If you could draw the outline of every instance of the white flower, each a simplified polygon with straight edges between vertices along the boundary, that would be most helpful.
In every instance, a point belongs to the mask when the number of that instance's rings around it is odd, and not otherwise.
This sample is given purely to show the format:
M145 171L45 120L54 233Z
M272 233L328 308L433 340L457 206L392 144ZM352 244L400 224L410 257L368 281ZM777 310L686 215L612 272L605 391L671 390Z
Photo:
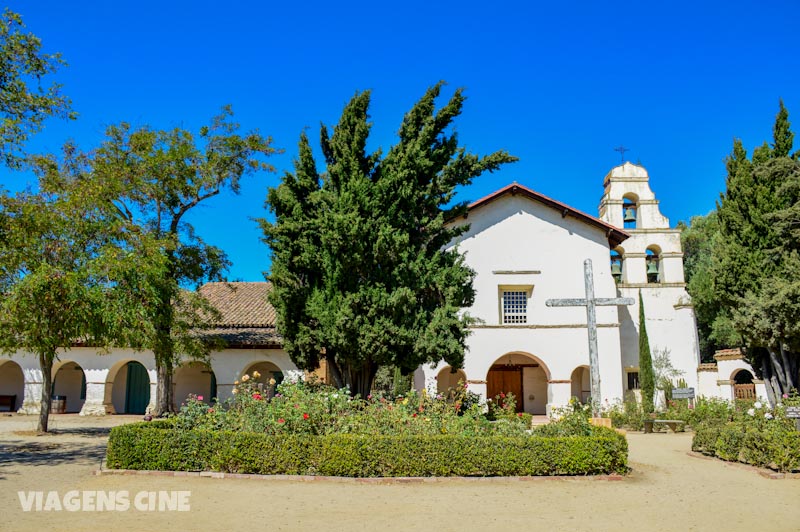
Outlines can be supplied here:
M755 415L755 410L751 408L747 412L748 415L753 416Z
M781 408L783 407L783 403L779 403L781 402L777 403L777 407Z
M762 408L762 403L758 401L757 401L753 404L754 408L758 409Z
M766 418L764 419L773 419L773 415L770 413L765 413L764 417Z

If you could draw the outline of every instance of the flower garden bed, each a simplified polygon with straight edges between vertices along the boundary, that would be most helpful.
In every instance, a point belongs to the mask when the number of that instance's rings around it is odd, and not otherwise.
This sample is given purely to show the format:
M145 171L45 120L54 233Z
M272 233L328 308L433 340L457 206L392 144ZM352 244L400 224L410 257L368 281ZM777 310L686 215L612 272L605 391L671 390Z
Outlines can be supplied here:
M365 400L353 399L344 391L301 383L274 385L274 381L256 385L257 374L238 383L233 401L210 406L193 397L174 418L113 428L110 435L106 461L109 468L139 470L208 471L231 473L281 475L315 475L353 477L508 476L573 475L593 475L627 472L627 440L611 429L591 426L584 410L567 411L560 421L532 429L529 416L516 414L512 397L497 398L488 414L463 385L444 396L413 393L395 398L371 397Z
M608 429L598 430L596 435L559 437L531 436L389 435L332 434L319 436L304 434L273 435L225 431L177 430L172 423L159 421L112 428L107 455L107 467L119 469L223 472L277 475L282 474L357 477L497 476L580 475L619 473L627 471L627 443L624 437Z

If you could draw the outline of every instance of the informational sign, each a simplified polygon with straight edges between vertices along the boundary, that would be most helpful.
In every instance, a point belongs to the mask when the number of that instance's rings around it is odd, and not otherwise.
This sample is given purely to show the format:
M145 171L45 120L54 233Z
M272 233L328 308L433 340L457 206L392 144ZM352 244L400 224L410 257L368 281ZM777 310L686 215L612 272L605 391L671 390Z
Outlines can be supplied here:
M694 388L674 388L672 391L672 399L695 399L695 392Z
M785 414L787 418L791 418L800 419L800 406L786 406L785 409Z

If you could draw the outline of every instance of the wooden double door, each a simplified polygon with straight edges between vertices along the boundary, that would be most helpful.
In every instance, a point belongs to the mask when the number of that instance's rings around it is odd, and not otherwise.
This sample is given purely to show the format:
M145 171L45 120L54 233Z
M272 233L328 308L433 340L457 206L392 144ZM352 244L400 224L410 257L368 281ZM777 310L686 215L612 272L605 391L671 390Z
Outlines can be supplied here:
M494 401L496 396L502 393L508 395L510 392L514 396L516 403L516 412L523 412L524 407L523 384L523 366L519 365L494 365L489 371L487 377L487 396Z

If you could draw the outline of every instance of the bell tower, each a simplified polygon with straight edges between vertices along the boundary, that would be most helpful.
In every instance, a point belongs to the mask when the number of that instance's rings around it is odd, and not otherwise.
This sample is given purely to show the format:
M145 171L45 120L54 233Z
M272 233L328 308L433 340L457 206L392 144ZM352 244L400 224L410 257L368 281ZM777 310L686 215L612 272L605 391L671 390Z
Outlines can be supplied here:
M604 194L599 205L599 214L601 219L631 234L631 238L627 239L617 251L621 257L621 276L617 279L621 285L636 285L636 289L658 285L684 283L682 252L679 229L670 229L669 220L661 214L658 201L650 187L648 174L644 167L627 162L610 170L604 180Z
M700 361L699 344L691 298L686 291L680 230L671 227L668 219L661 214L658 201L650 187L649 176L645 168L627 161L609 171L604 180L604 193L599 206L599 217L604 221L624 230L632 236L611 252L611 269L617 283L619 296L633 298L637 304L619 310L621 348L625 381L632 390L638 386L638 295L641 291L645 308L647 328L653 357L660 352L668 351L673 367L680 371L690 387L696 386L698 365Z

